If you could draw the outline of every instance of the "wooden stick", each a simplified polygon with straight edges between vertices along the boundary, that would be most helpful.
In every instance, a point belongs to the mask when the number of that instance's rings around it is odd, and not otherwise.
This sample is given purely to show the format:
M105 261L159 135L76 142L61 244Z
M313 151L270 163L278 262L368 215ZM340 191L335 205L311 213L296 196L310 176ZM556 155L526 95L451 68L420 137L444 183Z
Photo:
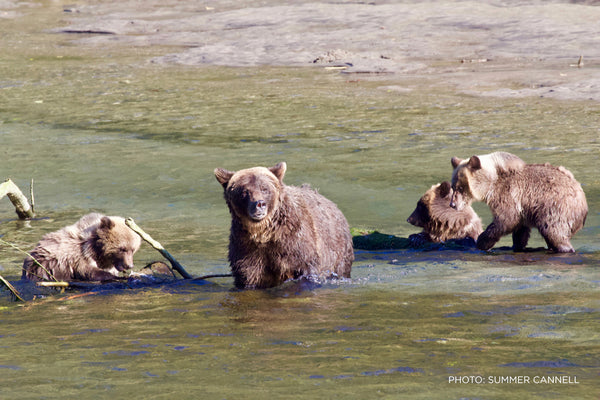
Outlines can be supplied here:
M190 275L189 275L182 265L158 242L154 240L151 236L141 229L134 221L131 217L125 218L125 224L140 236L144 240L163 255L171 264L174 269L181 274L183 278L188 279L194 278Z
M64 281L54 281L56 282L50 281L38 281L40 282L36 282L36 286L47 287L62 287L60 288L69 287L71 283Z
M194 281L201 280L206 280L212 278L233 277L231 276L234 276L230 273L231 274L211 274L193 278Z
M32 213L35 213L35 205L34 192L33 188L34 182L33 177L30 182L30 201Z
M34 212L27 199L23 194L19 188L15 185L11 179L8 179L0 185L0 199L6 195L8 197L15 207L15 210L20 220L21 219L28 219L34 217Z
M36 286L42 287L63 288L96 288L100 285L104 284L108 284L118 282L127 282L127 279L114 279L116 280L102 281L58 281L54 282L50 281L40 281L36 282Z
M13 294L18 300L25 302L25 301L20 295L20 294L16 288L8 281L3 277L0 274L0 282L2 282Z

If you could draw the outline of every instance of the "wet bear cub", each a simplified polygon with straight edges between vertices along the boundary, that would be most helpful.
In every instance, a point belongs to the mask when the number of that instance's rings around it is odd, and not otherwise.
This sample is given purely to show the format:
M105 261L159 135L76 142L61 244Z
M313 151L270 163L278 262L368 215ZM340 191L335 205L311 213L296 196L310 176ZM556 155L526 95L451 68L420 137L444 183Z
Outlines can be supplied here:
M557 252L574 252L569 239L584 226L588 210L585 194L571 172L563 167L556 167L549 164L527 164L513 154L501 152L480 156L473 156L466 161L455 157L451 161L453 167L452 186L454 191L450 205L458 210L462 209L475 201L483 201L487 203L493 215L493 221L477 239L477 248L484 250L490 249L505 235L512 234L514 252L524 250L530 236L531 228L537 228L545 240L550 250Z
M113 216L109 217L95 212L84 216L76 223L51 233L45 234L30 254L38 263L28 256L24 261L22 277L31 280L52 280L51 275L58 280L71 281L75 280L88 281L102 281L116 279L120 272L133 268L133 255L139 248L141 244L141 238L125 224L123 218Z
M257 167L233 172L218 168L214 171L217 180L224 187L224 196L232 217L229 248L229 259L236 287L241 288L267 288L276 286L288 280L302 277L313 278L336 276L341 277L350 277L352 263L354 259L352 240L347 221L335 204L306 185L299 187L284 185L283 180L287 165L283 162L271 168Z
M464 239L468 238L472 239L471 245L473 246L479 235L483 230L481 220L472 208L468 206L460 210L455 209L450 207L450 203L452 191L450 182L443 182L432 186L419 200L415 209L407 220L410 224L423 228L422 232L418 234L414 234L409 236L410 243L412 247L418 247L428 242L439 243L445 242L451 239Z

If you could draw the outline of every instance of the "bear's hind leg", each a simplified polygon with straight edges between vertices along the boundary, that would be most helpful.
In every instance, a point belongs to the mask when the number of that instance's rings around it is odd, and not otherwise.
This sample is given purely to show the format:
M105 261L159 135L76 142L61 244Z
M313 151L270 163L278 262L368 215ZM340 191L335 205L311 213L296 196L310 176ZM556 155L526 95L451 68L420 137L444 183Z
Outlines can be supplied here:
M525 226L521 226L515 230L512 234L513 242L513 251L518 252L524 251L528 242L531 232L531 228Z
M554 232L549 232L549 230L543 229L538 229L545 240L547 244L549 249L555 252L562 253L567 253L574 252L574 249L570 243L570 239L568 235L562 235L556 232L560 231L555 227L552 228L556 231Z
M560 241L553 241L550 239L546 237L544 237L549 249L555 252L560 253L571 253L575 252L575 251L571 244L569 240L567 239Z

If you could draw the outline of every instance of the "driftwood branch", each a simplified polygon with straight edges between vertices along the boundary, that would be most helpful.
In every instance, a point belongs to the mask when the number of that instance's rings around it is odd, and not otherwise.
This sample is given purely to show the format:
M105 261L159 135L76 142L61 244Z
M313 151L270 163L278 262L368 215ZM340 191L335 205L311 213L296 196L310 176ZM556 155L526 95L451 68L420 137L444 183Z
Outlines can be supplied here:
M156 241L148 234L144 231L135 223L133 219L129 217L125 219L125 224L129 227L135 232L144 240L148 243L155 249L161 253L171 264L174 269L181 274L182 277L186 279L192 279L192 276L188 274L184 268L160 243Z
M116 279L109 281L85 281L87 282L79 281L58 281L54 282L50 281L40 281L36 282L36 286L40 287L63 288L68 288L91 289L96 288L100 285L105 283L126 282L126 279Z
M20 220L21 219L28 219L34 217L34 213L33 208L29 203L27 199L23 194L19 188L15 185L11 179L8 179L0 185L0 199L6 195L10 200L15 207L15 210Z
M11 291L15 298L21 301L25 302L25 301L20 295L20 294L16 288L8 281L4 278L5 277L0 276L0 282L10 291Z

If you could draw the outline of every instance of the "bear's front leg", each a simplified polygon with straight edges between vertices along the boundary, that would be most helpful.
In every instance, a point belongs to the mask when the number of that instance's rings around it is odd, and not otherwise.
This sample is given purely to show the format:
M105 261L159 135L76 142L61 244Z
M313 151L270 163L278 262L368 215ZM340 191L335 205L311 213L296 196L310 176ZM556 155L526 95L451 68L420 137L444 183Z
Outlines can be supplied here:
M524 251L528 242L531 232L531 228L525 226L521 226L514 231L512 235L513 241L513 251L517 252Z
M409 243L411 248L418 248L423 246L426 244L431 242L430 235L424 232L422 232L418 234L412 234L408 237Z
M500 224L498 224L496 220L488 226L484 232L480 234L477 240L477 248L486 251L492 248L500 239L505 233Z
M112 273L106 270L98 268L93 268L85 273L83 277L74 277L78 279L94 281L110 281L119 278L119 276Z

